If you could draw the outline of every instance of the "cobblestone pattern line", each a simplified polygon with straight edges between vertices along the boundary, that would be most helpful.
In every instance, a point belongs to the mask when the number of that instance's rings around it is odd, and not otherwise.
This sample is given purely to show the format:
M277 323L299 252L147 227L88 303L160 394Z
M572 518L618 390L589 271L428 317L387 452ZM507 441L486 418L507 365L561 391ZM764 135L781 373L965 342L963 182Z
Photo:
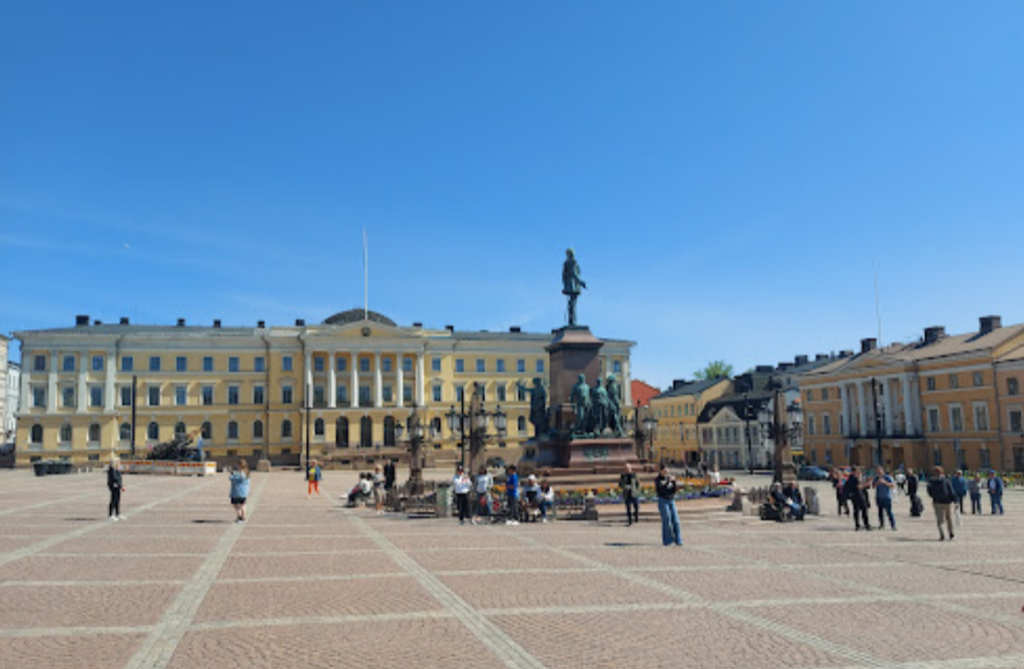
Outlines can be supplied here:
M145 639L138 650L126 664L124 669L163 669L169 662L181 640L187 632L198 609L246 524L234 523L228 527L214 549L200 567L194 578L189 581L168 609L156 627ZM249 516L257 508L260 497L270 477L264 474L249 499L247 510Z

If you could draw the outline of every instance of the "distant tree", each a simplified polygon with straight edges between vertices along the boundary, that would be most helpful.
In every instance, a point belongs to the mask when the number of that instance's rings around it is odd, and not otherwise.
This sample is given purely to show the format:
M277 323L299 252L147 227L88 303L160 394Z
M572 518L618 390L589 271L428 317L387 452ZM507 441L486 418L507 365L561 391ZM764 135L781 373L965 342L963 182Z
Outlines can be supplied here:
M698 370L694 373L696 379L701 380L708 380L716 378L726 378L731 376L733 371L732 365L727 363L723 360L716 360L708 363L704 369Z

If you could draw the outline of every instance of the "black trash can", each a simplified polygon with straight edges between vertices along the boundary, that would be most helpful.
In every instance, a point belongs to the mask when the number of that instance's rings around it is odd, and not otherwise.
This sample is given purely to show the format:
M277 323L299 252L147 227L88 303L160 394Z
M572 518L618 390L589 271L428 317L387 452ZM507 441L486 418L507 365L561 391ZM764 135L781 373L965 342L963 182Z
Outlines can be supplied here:
M36 476L45 476L47 473L47 462L43 461L38 461L33 463L34 472Z
M59 474L70 474L72 471L72 463L69 461L64 461L60 463Z

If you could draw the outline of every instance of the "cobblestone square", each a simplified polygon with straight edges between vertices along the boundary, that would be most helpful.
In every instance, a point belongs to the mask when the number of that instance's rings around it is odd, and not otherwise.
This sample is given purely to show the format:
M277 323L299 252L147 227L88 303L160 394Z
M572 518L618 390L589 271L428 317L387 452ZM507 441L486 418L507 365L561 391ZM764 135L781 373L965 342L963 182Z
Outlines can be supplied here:
M619 509L602 509L602 521L460 526L452 519L413 519L343 506L355 474L331 472L320 498L307 499L303 477L293 471L254 475L247 523L234 523L223 475L203 480L129 476L121 523L107 520L104 478L98 473L38 478L25 471L0 471L0 669L144 669L388 667L688 667L973 669L1024 667L1024 528L1017 520L1024 511L1024 494L1008 492L1006 516L965 516L954 541L939 542L932 515L911 519L904 504L898 513L898 531L853 532L851 519L827 513L802 523L778 524L723 512L683 514L684 547L662 547L657 521L626 527Z

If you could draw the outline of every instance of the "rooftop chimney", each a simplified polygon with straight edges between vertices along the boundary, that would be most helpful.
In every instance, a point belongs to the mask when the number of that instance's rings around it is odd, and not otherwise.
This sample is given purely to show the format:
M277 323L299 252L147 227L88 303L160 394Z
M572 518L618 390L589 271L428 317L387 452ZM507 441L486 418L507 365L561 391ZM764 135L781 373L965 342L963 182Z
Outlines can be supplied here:
M511 326L509 329L510 333L521 333L521 327L519 326Z
M935 343L945 336L945 330L944 326L932 326L924 329L924 342L926 345Z
M808 364L809 360L809 355L797 355L794 359L795 366L799 366Z
M827 354L816 354L815 357L815 361L829 360L829 355Z
M853 351L851 350L844 350L839 352L839 358L848 358L853 356Z
M774 367L770 365L757 365L754 372L761 373L771 373L774 371Z
M414 328L422 328L423 325L422 322L415 322L412 324Z
M265 321L263 320L259 320L257 324L257 327L260 329L264 329L265 327Z
M120 317L120 324L123 325L129 325L130 323L129 318L127 317Z
M295 319L295 326L300 327L305 327L306 323L304 319Z
M93 324L96 325L101 325L103 324L102 320L96 319L94 319Z
M184 327L185 325L185 319L183 318L178 318L177 321L177 327Z
M221 320L216 318L213 322L213 328L218 329L222 328L221 327Z
M671 390L677 389L687 384L687 381L684 379L676 379L672 381L672 385Z
M89 326L89 315L77 315L75 322L76 326Z
M861 340L861 353L866 353L876 349L877 347L877 338L865 338Z
M778 370L781 371L785 371L793 367L793 363L784 362L780 362L778 365Z
M455 332L454 331L454 325L447 325L446 324L445 329L451 333Z
M982 335L988 334L1001 327L1001 316L990 315L979 318L980 323L979 334Z

